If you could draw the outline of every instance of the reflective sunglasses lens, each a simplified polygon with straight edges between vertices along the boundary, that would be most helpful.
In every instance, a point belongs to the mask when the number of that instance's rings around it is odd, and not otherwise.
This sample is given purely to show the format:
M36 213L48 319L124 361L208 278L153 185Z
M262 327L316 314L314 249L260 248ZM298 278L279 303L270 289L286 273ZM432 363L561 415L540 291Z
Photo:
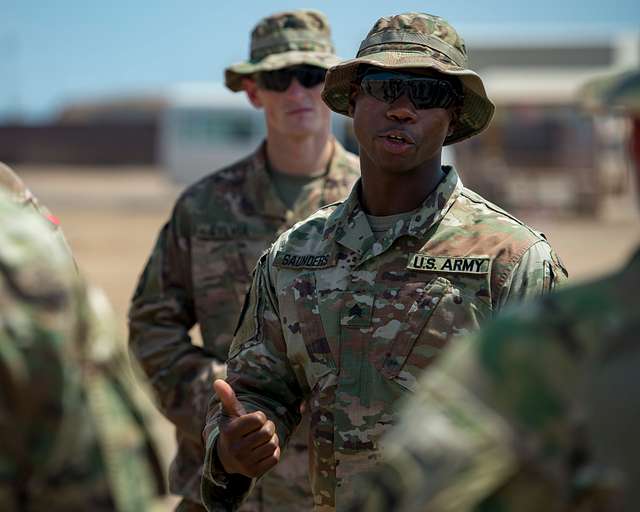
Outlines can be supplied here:
M375 71L364 75L361 81L361 89L367 94L383 102L390 103L395 101L406 92L416 109L445 108L461 102L462 98L450 82L436 78L411 75L382 71Z
M326 70L325 69L313 66L304 66L306 67L293 68L293 72L300 84L306 88L312 88L324 82L326 74Z
M293 78L296 78L301 85L306 88L311 88L316 86L324 81L326 74L326 69L313 66L298 66L296 67L291 67L278 70L259 73L257 79L258 85L262 88L273 91L280 92L286 91L289 87Z
M412 102L417 109L442 108L447 108L457 103L461 99L450 83L444 80L425 78L416 78L408 81L409 93Z
M391 103L400 97L404 91L404 81L400 79L390 79L364 78L361 82L361 89L367 94L382 102Z
M278 92L283 92L287 90L293 78L293 74L291 70L287 68L279 70L262 72L257 75L257 82L260 87L267 90Z

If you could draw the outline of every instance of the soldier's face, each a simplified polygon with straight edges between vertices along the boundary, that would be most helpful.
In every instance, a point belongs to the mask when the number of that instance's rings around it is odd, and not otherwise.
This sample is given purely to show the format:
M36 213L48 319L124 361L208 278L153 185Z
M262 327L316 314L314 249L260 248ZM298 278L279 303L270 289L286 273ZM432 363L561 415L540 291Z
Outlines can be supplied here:
M365 159L385 172L398 173L412 171L436 161L439 163L442 145L451 128L451 114L449 110L441 108L417 109L406 94L401 96L391 103L387 103L356 90L352 97L354 132L360 145L361 159Z
M294 78L287 89L281 92L269 90L259 87L254 80L245 79L243 83L245 91L250 101L254 107L263 109L269 134L277 134L289 137L302 138L329 131L330 121L330 111L321 99L322 83L309 88L302 86L298 80Z

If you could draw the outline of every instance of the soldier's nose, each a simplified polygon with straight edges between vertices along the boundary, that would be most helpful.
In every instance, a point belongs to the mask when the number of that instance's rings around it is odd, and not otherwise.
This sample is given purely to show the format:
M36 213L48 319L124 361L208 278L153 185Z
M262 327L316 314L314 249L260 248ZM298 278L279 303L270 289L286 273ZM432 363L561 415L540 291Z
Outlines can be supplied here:
M407 95L405 93L389 105L386 114L387 118L391 119L398 122L415 122L417 118L415 108Z
M305 90L304 85L303 87L297 79L298 78L293 78L291 82L291 83L286 91L286 94L290 96L301 96L304 94Z

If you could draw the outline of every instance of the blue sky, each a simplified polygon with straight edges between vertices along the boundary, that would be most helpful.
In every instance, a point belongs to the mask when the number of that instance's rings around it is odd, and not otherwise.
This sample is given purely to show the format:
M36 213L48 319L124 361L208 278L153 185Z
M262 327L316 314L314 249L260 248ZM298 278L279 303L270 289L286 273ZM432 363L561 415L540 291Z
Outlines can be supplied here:
M536 34L543 40L551 33L555 38L592 31L597 32L638 30L640 26L640 2L636 0L591 0L573 1L551 0L524 1L516 0L457 0L422 2L407 0L329 0L325 1L247 0L234 2L219 0L38 0L0 0L0 117L9 113L35 118L50 115L67 101L116 93L152 90L183 81L220 81L225 66L247 57L249 31L260 17L284 9L310 7L324 11L331 21L338 54L352 58L360 41L377 18L383 15L413 10L432 12L450 20L471 45L475 39L490 36L500 38Z

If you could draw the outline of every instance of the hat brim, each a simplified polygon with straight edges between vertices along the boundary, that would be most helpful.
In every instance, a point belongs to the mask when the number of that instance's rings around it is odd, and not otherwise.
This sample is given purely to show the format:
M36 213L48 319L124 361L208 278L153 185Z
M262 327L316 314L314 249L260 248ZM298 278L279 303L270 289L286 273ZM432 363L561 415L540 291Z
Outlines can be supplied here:
M396 51L375 52L365 56L345 61L329 69L322 94L323 99L330 109L338 113L349 116L349 97L352 85L357 79L358 68L362 65L368 65L386 69L412 69L416 70L430 69L446 75L454 76L460 79L463 88L464 98L460 116L455 124L453 132L445 139L444 145L452 144L473 136L483 131L492 119L495 107L487 96L482 80L475 72L433 57L429 55L408 51Z
M238 92L242 90L242 79L246 78L255 73L265 71L272 71L296 65L301 65L305 64L327 69L337 64L341 61L335 54L309 51L287 51L289 52L274 53L257 62L246 61L232 65L225 69L225 84L232 92Z

